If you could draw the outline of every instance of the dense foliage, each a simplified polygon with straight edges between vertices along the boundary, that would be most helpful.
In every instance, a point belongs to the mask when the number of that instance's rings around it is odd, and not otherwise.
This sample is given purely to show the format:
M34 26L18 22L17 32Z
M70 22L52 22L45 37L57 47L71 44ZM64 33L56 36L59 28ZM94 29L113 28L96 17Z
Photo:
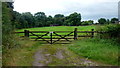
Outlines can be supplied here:
M37 27L52 26L63 26L64 25L69 26L67 25L72 26L77 26L81 24L81 14L75 12L69 15L70 16L65 16L62 14L56 14L54 17L50 16L47 17L44 12L38 12L33 15L29 12L22 13L22 14L18 12L14 11L13 13L15 14L13 14L14 20L14 24L16 27L17 28L26 28Z
M12 32L14 28L13 24L15 23L11 21L13 21L12 13L13 9L12 3L8 2L6 3L2 3L2 42L3 48L7 49L12 47L14 44L13 37L11 33Z
M108 24L110 25L105 25L101 27L97 30L102 31L108 32L106 33L101 33L100 36L101 38L114 39L115 39L115 42L116 40L119 44L120 40L120 24Z
M95 21L89 20L87 21L82 21L81 25L90 25L95 24L93 22Z
M94 24L94 21L92 20L85 21L81 21L81 17L82 18L80 13L75 12L69 15L70 16L65 16L62 14L56 14L53 18L52 16L48 16L43 12L38 12L34 14L34 15L29 12L21 13L14 11L13 14L14 22L14 26L17 28L26 28L37 27L52 26L73 26L86 25L90 25ZM103 18L99 18L101 19L98 19L98 23L101 24L109 24L113 23L113 24L118 22L118 19L116 18L112 18L111 20Z
M114 24L118 23L118 18L112 18L111 20L103 18L99 18L101 19L98 19L99 24Z

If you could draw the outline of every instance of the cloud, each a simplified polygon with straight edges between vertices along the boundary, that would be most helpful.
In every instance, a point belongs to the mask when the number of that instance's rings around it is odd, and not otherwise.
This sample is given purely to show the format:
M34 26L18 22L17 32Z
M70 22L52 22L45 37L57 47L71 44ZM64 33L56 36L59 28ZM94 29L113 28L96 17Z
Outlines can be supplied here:
M68 15L74 12L78 12L81 13L81 14L83 18L81 19L85 20L90 19L94 19L96 20L101 17L109 18L113 17L117 17L118 5L118 1L120 0L15 0L14 7L15 7L14 11L15 10L21 13L24 12L30 12L34 14L34 13L39 12L44 12L47 14L45 15L50 15L54 16L56 14L61 14Z

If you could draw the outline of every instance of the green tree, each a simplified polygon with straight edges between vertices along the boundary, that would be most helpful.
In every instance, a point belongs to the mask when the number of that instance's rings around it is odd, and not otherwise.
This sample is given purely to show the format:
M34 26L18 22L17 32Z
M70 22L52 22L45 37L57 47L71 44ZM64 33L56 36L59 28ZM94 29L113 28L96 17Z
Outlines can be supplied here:
M67 17L66 21L67 19L67 23L68 23L73 26L76 26L81 25L81 14L76 12L75 12L71 14Z
M28 21L26 21L26 16L23 14L22 13L19 20L20 28L28 28L29 26L28 25Z
M109 19L107 19L106 22L106 24L110 24L111 23Z
M21 14L25 17L24 18L26 21L28 25L27 25L30 29L30 27L34 27L35 23L34 22L34 17L30 12L26 12Z
M93 20L90 20L86 21L82 21L81 25L92 25L94 21Z
M89 25L88 21L82 21L81 25Z
M90 25L94 24L94 21L92 20L88 20L89 24Z
M54 20L52 16L48 16L47 19L47 26L53 25L54 24Z
M60 26L63 25L64 21L64 15L60 14L56 14L54 17L54 24L56 24Z
M71 24L69 17L70 16L66 16L65 18L64 25L68 26L72 25Z
M106 19L105 18L101 18L98 20L99 24L106 24Z
M37 12L37 14L36 12L34 16L35 18L35 26L39 27L44 26L46 26L47 25L46 20L47 22L47 18L44 12Z
M20 25L20 18L21 14L19 12L15 11L13 11L13 26L16 28L21 28L22 25Z
M112 22L113 24L118 22L118 18L112 18L111 20L111 24Z

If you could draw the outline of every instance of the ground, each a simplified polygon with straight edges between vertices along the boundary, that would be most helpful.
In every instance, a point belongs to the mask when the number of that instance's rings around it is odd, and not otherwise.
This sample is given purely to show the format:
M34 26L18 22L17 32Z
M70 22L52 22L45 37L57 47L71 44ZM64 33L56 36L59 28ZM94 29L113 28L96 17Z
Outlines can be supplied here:
M84 58L80 56L79 56L71 51L67 49L69 48L66 48L70 45L72 44L65 44L67 45L63 44L52 44L54 45L48 44L43 44L37 51L34 56L33 66L95 66L106 65L101 63L100 63L90 60L86 58Z

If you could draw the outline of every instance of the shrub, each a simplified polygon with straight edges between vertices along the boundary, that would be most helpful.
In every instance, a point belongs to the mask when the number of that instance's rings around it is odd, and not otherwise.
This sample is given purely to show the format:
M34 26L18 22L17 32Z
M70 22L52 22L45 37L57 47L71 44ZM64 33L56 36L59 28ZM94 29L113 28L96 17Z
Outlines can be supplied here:
M111 24L103 26L102 26L98 29L96 30L100 31L104 31L108 33L103 33L97 34L101 37L99 38L105 38L109 39L113 38L117 40L115 41L120 41L119 36L120 38L120 24Z

